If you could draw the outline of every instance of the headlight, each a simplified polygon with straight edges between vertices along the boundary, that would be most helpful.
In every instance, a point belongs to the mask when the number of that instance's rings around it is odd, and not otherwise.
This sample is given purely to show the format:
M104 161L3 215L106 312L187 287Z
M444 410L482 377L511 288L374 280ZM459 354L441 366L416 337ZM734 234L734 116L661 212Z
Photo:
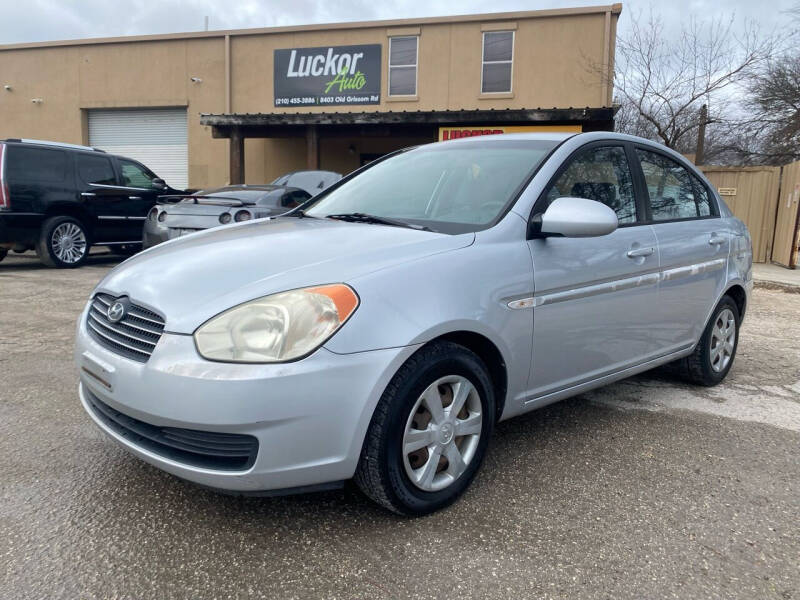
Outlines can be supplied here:
M349 286L342 284L305 288L274 294L239 305L220 314L199 327L194 336L198 351L205 359L228 362L263 363L284 362L303 357L319 347L337 331L357 308L360 300Z
M246 210L241 210L236 213L234 219L237 222L241 222L249 220L253 217L250 212Z
M232 218L230 213L222 213L219 218L220 223L222 224L226 224L230 223Z
M157 207L153 207L149 212L147 217L149 221L155 222L158 216L159 212L158 208Z
M167 212L165 211L163 211L159 213L157 218L158 222L163 222L165 221L167 216Z

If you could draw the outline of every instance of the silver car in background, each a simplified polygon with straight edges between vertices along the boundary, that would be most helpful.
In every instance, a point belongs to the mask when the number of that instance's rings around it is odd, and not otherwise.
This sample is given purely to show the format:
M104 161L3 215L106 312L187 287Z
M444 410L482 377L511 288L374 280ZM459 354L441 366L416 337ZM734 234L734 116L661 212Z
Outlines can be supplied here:
M678 154L644 139L599 132L580 134L519 134L488 136L427 145L395 153L346 178L286 216L210 230L141 253L116 268L97 285L78 323L75 357L80 371L80 400L99 428L136 456L168 472L203 485L240 493L283 493L335 487L352 478L369 497L390 510L411 516L428 513L452 503L468 486L480 466L496 422L667 363L693 384L719 384L732 366L752 284L750 235L696 168Z
M214 227L283 214L307 201L312 196L303 189L279 185L231 185L213 189L203 190L187 196L160 196L160 202L149 211L143 230L143 250L165 241Z

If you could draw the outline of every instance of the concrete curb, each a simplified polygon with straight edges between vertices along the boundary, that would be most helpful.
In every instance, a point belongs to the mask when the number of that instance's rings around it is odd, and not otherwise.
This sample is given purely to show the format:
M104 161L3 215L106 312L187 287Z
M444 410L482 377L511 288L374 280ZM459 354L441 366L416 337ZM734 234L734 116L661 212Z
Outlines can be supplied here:
M788 293L793 293L800 294L800 285L796 285L783 282L764 280L754 280L754 288L782 291Z

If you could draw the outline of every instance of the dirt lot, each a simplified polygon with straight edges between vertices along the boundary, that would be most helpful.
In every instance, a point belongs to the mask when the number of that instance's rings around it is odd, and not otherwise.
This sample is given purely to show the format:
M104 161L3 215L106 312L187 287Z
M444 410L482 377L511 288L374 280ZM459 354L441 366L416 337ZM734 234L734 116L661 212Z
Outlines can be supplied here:
M744 327L737 361L726 383L712 390L691 388L658 373L638 377L499 425L484 469L467 495L452 508L424 519L404 520L378 509L353 490L279 499L231 498L196 488L140 462L107 440L83 413L76 396L77 379L71 355L76 317L92 288L117 259L93 255L90 265L76 271L45 270L29 255L11 256L0 265L0 598L474 598L800 598L800 295L757 289Z

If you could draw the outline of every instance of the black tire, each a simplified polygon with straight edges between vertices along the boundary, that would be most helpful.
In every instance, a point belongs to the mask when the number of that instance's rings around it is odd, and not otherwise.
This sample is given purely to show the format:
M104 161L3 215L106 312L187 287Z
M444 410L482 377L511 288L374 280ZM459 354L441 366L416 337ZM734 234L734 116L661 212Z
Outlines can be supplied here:
M679 361L679 374L687 381L694 384L708 387L715 386L725 379L733 364L738 346L740 323L740 316L738 306L730 296L724 296L715 308L697 345L691 355ZM733 347L726 365L718 370L713 367L711 356L711 348L713 341L715 327L723 314L728 310L732 313L735 326Z
M88 256L91 246L91 240L86 227L81 221L72 217L58 216L47 219L42 225L36 247L36 252L42 263L49 267L62 268L74 268L83 264ZM81 249L80 257L73 260L66 260L58 255L57 251L54 247L55 242L54 235L60 226L66 226L76 227L85 242Z
M477 472L484 457L495 419L495 398L488 370L480 358L468 349L455 343L440 341L424 347L407 360L390 382L379 401L368 429L354 479L359 488L370 498L387 509L400 514L418 516L438 510L454 502L467 488ZM437 491L426 491L418 487L410 480L406 470L402 448L406 425L421 394L438 379L452 375L464 378L470 382L479 395L481 411L481 429L475 450L464 471L445 488Z
M6 248L0 248L0 261L1 261L6 257L8 253L8 249Z

